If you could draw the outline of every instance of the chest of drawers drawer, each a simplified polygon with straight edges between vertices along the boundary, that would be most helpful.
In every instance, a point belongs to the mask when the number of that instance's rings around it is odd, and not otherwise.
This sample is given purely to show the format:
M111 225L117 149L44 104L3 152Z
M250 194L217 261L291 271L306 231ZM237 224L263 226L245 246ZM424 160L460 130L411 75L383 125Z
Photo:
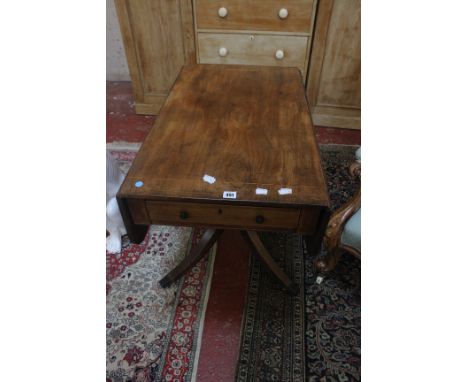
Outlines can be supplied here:
M199 63L222 64L260 65L269 66L298 67L304 76L307 55L307 48L308 38L301 36L289 36L257 34L202 33L198 34Z
M221 227L225 226L232 227L241 227L262 230L273 230L278 228L295 230L299 224L300 210L292 208L279 208L243 206L238 206L215 204L181 203L169 202L147 201L146 208L151 224L196 225Z
M314 0L201 0L195 0L195 8L197 24L198 29L249 30L292 32L310 33L311 27Z

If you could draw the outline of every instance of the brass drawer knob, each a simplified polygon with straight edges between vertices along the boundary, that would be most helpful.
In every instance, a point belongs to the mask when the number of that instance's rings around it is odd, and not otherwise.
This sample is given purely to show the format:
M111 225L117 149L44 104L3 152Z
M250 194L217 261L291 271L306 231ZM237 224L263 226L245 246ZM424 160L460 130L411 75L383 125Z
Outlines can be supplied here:
M181 211L179 217L180 215L180 218L185 220L186 219L188 218L188 213L185 211Z
M256 219L256 223L260 224L264 223L265 220L263 216L261 215L257 215L255 221Z

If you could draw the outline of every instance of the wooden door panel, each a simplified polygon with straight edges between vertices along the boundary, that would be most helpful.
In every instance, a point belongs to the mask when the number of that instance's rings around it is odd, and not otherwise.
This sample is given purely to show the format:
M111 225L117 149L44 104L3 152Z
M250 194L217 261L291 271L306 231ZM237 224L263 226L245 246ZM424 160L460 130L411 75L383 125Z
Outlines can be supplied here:
M141 79L144 93L168 93L184 61L183 38L179 8L179 0L127 0L130 20L132 27L132 32L135 42L135 49L138 57Z
M338 0L333 3L332 16L330 20L329 31L326 43L324 60L320 83L320 91L318 95L318 104L324 106L333 106L355 108L360 108L361 98L361 93L360 82L361 78L360 41L360 0Z
M360 85L361 78L360 41L360 0L320 0L318 7L311 56L309 66L307 86L307 94L313 117L314 123L318 125L356 129L360 129L361 90Z
M192 7L192 0L115 0L120 25L135 96L137 113L146 114L157 114L181 68L185 64L195 63L196 59Z

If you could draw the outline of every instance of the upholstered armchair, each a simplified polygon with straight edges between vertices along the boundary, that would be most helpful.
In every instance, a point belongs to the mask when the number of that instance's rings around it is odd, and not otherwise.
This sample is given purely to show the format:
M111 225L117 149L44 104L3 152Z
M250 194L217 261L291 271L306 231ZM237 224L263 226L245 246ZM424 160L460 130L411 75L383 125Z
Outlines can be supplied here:
M323 242L326 253L324 257L317 258L314 265L319 272L329 272L335 267L344 252L348 252L361 259L361 189L359 188L355 195L344 205L332 214L326 230ZM360 180L361 172L361 147L356 152L356 161L352 163L349 169L352 176Z

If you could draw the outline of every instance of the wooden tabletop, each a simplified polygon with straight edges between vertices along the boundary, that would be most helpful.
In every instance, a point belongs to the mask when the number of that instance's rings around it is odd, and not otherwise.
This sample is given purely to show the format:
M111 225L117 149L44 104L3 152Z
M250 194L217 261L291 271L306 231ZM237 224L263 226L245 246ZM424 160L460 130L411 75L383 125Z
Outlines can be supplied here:
M263 67L227 65L189 65L182 69L153 128L144 142L119 192L120 196L125 197L165 200L213 201L217 203L283 205L329 205L327 190L321 166L320 156L299 70L295 68ZM236 192L236 199L222 198L225 191ZM266 195L257 193L257 188L268 190Z

